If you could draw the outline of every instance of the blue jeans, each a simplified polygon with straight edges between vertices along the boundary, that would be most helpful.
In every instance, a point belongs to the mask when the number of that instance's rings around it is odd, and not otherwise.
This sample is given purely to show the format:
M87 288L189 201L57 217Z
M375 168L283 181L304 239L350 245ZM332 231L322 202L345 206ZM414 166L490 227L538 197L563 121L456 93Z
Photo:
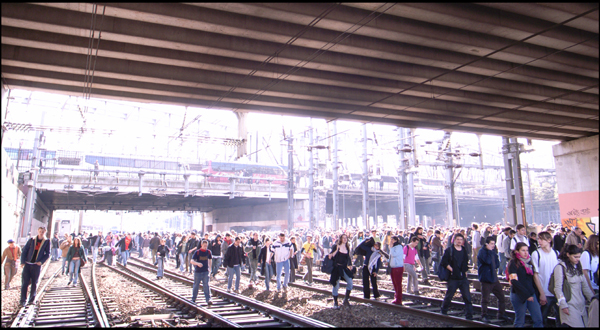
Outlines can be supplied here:
M505 254L501 252L498 253L500 261L500 266L498 269L498 275L504 275L505 269L506 269L507 261Z
M180 262L180 271L183 272L184 270L185 263L187 255L187 253L183 253L183 252L179 254Z
M521 299L517 294L511 292L510 297L511 302L513 306L515 313L514 327L524 327L526 310L527 311L528 309L534 323L533 327L541 328L543 325L541 309L536 296L533 296L533 301L526 301L522 304Z
M353 279L350 277L344 272L343 271L343 276L346 281L347 285L346 286L346 290L352 290L353 286ZM333 288L332 295L334 296L338 296L338 292L340 284L341 279L338 279L337 283L336 284Z
M42 267L34 264L25 263L22 273L22 278L21 295L20 302L25 305L27 297L27 291L31 283L31 289L29 297L29 302L33 302L36 296L37 283L39 278L41 268Z
M280 290L281 286L281 278L282 270L285 270L285 273L283 286L285 289L288 285L290 272L290 266L289 259L285 261L276 263L276 274L277 290Z
M96 263L98 252L98 247L91 246L93 247L91 247L92 251L92 258L94 263Z
M211 274L214 278L215 277L218 270L221 265L222 258L220 257L214 257L213 255L212 264Z
M163 277L164 275L164 258L162 257L157 257L157 277Z
M541 306L542 318L544 326L545 328L547 325L547 318L550 311L553 306L555 313L556 324L561 324L560 319L560 312L559 308L557 304L557 300L555 296L550 296L546 295L547 302L545 305Z
M451 301L457 289L459 289L464 302L466 307L466 317L473 317L473 309L470 291L469 281L465 278L460 280L449 279L447 283L447 289L441 308L441 312L446 312L450 306Z
M265 282L266 290L270 290L270 282L273 275L273 269L271 264L264 263L264 268Z
M130 251L129 250L121 252L121 261L123 266L126 266L127 264L127 260L129 257L129 255Z
M62 274L66 273L65 272L65 267L66 265L67 272L68 274L69 270L69 265L66 259L67 258L63 258L62 263Z
M209 280L209 272L200 272L202 273L195 272L194 275L194 282L193 287L192 302L196 303L196 300L198 293L200 282L202 282L203 290L206 302L210 301L211 297L210 293ZM239 275L238 277L238 286L239 284Z
M69 280L70 282L73 281L73 284L77 284L78 274L79 276L79 270L81 263L81 259L72 259L70 262Z
M59 249L57 248L52 248L51 251L52 261L57 261L59 258Z
M236 275L235 290L239 290L240 279L241 273L241 266L239 265L235 265L232 267L227 267L228 269L228 290L232 289L231 288L234 274Z

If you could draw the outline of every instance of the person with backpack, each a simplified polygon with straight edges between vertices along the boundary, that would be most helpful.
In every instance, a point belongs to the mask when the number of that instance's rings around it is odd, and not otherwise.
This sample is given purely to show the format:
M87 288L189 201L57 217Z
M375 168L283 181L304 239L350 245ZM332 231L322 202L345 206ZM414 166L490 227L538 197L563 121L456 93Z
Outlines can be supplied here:
M447 282L447 289L441 308L441 314L446 315L452 299L457 289L459 289L466 307L466 320L473 320L473 307L470 292L469 282L467 278L468 266L468 256L470 251L463 247L464 235L460 233L454 234L454 240L453 245L447 248L444 253L440 266L447 269L450 273L450 276Z
M151 253L152 259L152 263L156 265L157 263L156 259L157 257L157 250L160 244L160 238L157 231L156 233L155 231L154 236L151 240L150 239L149 246Z
M395 294L395 298L391 304L402 305L402 284L404 268L404 256L403 247L400 243L398 236L392 236L391 240L392 244L390 251L390 255L389 264L391 268L391 278L394 288Z
M589 287L596 293L598 293L599 286L593 275L598 270L599 260L599 240L598 235L592 234L589 238L586 243L584 247L584 252L582 253L580 261L582 266L584 276Z
M478 278L481 283L481 297L482 322L491 323L487 312L490 299L490 294L493 293L498 301L498 319L506 321L511 321L505 314L505 301L503 288L498 279L497 270L499 266L499 259L495 247L495 241L493 237L487 237L485 246L479 251L477 256L478 274Z
M546 297L546 304L541 306L542 318L545 327L547 324L547 318L551 309L554 309L556 317L558 318L559 313L556 296L548 290L548 285L555 266L558 264L558 252L552 249L552 236L547 232L539 232L538 239L539 248L531 254L531 258L534 265L534 271L538 277L542 288Z
M580 261L581 254L582 250L575 245L567 244L560 253L558 265L554 269L553 275L554 277L554 293L558 300L558 304L560 309L560 319L561 325L566 325L570 327L585 327L588 319L587 311L585 306L586 300L590 301L595 294L588 285L585 279ZM565 288L566 282L570 290ZM592 317L599 317L596 314Z
M408 276L407 288L407 292L419 295L417 275L415 268L415 262L420 264L420 262L416 248L418 244L418 238L413 236L410 240L409 244L403 247L403 264ZM411 286L413 290L411 292Z
M531 232L529 235L529 254L532 255L534 251L536 251L539 247L538 238L536 233L535 232Z
M511 248L511 242L512 242L515 235L516 235L516 231L512 229L508 231L508 235L504 240L504 249L505 256L507 260L507 265L511 258L512 258L512 254L513 248ZM506 270L506 269L507 268L503 269Z
M522 224L520 224L516 226L516 233L512 239L510 243L510 249L513 250L515 249L517 243L521 242L526 244L528 247L528 251L529 249L529 240L527 236L527 231L526 227Z
M507 271L508 279L511 285L510 300L513 306L515 313L514 327L524 327L526 310L528 310L534 323L532 327L543 327L543 324L540 303L545 306L546 300L544 291L534 270L534 266L528 251L528 245L523 242L519 242L512 251L511 259L508 265ZM536 291L536 286L540 294L540 302L538 302Z

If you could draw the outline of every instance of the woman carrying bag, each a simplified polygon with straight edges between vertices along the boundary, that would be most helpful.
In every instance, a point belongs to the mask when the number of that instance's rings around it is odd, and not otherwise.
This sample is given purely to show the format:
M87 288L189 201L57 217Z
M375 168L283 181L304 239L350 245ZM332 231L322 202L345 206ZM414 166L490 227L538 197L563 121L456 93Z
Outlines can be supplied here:
M69 249L67 253L66 259L69 263L69 281L67 285L68 287L72 282L74 287L77 285L77 281L82 260L86 260L86 256L84 247L81 243L81 239L78 237L76 237L73 244Z
M554 280L554 292L557 299L560 310L560 318L562 325L566 325L570 327L585 327L588 320L587 310L585 305L586 301L591 301L594 293L589 286L584 276L580 260L582 250L575 245L565 245L559 256L559 264L555 267L553 272ZM568 302L563 289L563 279L565 276L570 288L571 296ZM598 315L594 315L591 317L598 317Z
M270 282L272 277L275 272L275 268L274 253L271 247L272 242L270 238L266 236L263 247L261 249L258 257L258 261L261 265L261 273L265 278L265 287L266 287L265 291L270 291Z
M511 252L511 259L507 267L508 274L511 287L510 300L514 308L515 314L514 327L524 327L526 310L528 310L534 323L532 327L543 327L542 317L540 304L545 305L547 301L538 277L534 270L534 267L530 257L528 245L520 241ZM537 298L536 287L540 295L539 304Z

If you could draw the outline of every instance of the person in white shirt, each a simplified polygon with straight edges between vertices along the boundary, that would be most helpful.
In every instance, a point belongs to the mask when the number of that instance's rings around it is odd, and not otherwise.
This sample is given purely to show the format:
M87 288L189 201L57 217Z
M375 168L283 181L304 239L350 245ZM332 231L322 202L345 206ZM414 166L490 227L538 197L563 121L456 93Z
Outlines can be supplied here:
M590 288L597 293L599 289L598 283L594 282L594 277L593 275L598 268L599 264L599 239L598 235L592 234L589 238L585 244L584 250L581 255L580 262L582 266L583 273L587 283Z
M512 229L509 227L505 227L500 235L498 235L497 240L497 245L498 253L500 260L500 264L498 270L498 275L500 275L504 274L505 268L506 268L507 260L506 256L504 252L506 248L504 245L505 238L508 237L509 231Z
M510 250L514 250L516 246L517 243L522 242L526 244L529 248L529 240L527 236L527 234L526 227L522 224L520 224L516 226L516 234L512 240L511 241L510 246Z
M534 265L534 272L538 274L538 277L546 297L546 304L541 306L542 316L544 327L547 327L547 319L549 311L553 308L555 309L555 316L560 314L557 303L557 299L548 289L548 285L555 266L558 264L558 254L552 247L552 235L547 232L540 232L538 235L538 239L539 249L531 253L531 259Z
M284 291L288 291L287 290L290 274L290 264L289 260L292 256L293 252L293 248L291 244L290 240L286 239L285 233L279 233L279 240L273 243L274 257L276 264L276 271L277 291L280 292L281 290L281 278L282 270L285 270L285 274L284 278L283 287Z
M476 224L472 224L473 231L472 234L472 253L473 269L477 269L477 259L478 253L482 246L480 241L481 237L481 233L478 229L478 225Z

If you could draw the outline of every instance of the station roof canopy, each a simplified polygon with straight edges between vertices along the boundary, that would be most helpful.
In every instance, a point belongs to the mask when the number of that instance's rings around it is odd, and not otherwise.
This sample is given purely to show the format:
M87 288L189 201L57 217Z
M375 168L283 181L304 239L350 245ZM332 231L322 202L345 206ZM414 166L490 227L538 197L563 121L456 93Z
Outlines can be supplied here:
M216 3L183 4L163 3L46 3L42 4L2 3L2 78L7 87L57 92L78 96L110 98L229 110L272 113L390 124L403 126L554 140L570 140L598 134L598 65L598 3L469 3Z

